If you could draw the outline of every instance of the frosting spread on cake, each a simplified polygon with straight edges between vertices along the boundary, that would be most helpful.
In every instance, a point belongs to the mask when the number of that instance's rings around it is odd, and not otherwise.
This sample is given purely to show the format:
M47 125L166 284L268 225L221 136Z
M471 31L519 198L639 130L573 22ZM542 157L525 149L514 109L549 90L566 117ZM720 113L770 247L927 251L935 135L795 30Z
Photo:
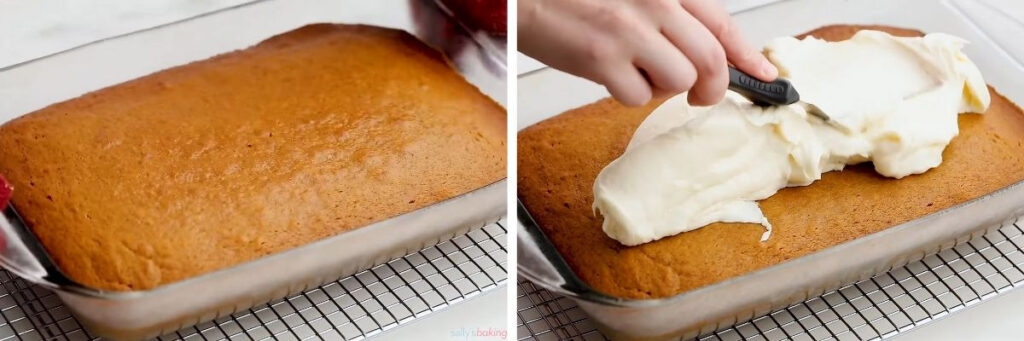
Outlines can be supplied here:
M594 184L595 208L604 217L603 231L624 245L637 245L718 222L749 222L766 226L762 241L770 236L771 226L756 203L785 187L810 185L825 172L842 169L849 164L872 161L877 173L894 179L921 173L940 165L944 148L958 132L957 114L967 112L984 112L990 102L989 93L978 69L961 51L966 41L940 32L917 38L903 38L876 31L861 31L848 40L834 43L810 37L800 40L788 36L770 41L765 49L769 58L800 92L802 100L817 105L833 119L828 123L808 114L801 104L761 108L730 92L722 102L710 107L690 107L682 94L669 100L651 114L636 131L625 153L603 169Z

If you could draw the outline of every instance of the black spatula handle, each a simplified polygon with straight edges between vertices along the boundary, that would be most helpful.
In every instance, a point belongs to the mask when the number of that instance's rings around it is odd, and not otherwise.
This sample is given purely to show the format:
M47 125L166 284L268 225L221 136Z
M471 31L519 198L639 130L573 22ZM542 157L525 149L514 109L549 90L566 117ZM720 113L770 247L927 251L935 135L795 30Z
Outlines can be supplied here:
M734 91L749 99L756 104L767 105L787 105L799 101L799 95L789 81L780 77L771 82L764 82L752 76L730 66L729 69L729 78L730 80L729 89Z

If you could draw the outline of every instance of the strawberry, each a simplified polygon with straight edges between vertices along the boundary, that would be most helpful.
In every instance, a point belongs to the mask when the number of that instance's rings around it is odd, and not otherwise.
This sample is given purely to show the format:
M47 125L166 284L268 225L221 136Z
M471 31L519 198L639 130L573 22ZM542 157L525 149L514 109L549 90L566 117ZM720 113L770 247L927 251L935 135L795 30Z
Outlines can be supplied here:
M13 186L0 174L0 210L5 208L9 202L11 198L13 190Z
M502 36L506 36L507 25L506 0L442 0L446 7L450 9L454 16L460 19L472 28L481 29Z

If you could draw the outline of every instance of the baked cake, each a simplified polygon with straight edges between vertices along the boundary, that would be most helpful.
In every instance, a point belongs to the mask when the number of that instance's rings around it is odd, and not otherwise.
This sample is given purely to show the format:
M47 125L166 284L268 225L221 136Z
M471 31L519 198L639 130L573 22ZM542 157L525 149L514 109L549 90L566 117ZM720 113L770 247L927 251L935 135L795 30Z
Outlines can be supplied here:
M0 126L0 171L14 186L12 202L61 270L78 283L104 290L132 290L147 289L285 250L410 211L484 186L506 177L506 111L456 73L442 55L403 31L368 26L313 24L267 39L256 46L173 68L46 107Z
M984 115L958 115L960 133L944 151L942 165L925 173L896 180L878 175L868 163L849 167L842 171L828 173L809 186L786 188L759 204L774 228L771 238L760 243L763 227L756 224L718 223L635 247L624 246L602 232L602 219L592 211L594 181L600 171L623 152L635 129L661 103L657 101L640 108L628 108L608 99L569 111L522 130L518 135L518 194L521 201L576 274L596 290L617 297L638 299L667 297L786 261L891 227L989 193L1024 179L1024 112L990 87L992 102ZM882 30L899 36L920 36L920 32L889 27L844 25L823 27L805 34L831 41L846 40L860 29Z

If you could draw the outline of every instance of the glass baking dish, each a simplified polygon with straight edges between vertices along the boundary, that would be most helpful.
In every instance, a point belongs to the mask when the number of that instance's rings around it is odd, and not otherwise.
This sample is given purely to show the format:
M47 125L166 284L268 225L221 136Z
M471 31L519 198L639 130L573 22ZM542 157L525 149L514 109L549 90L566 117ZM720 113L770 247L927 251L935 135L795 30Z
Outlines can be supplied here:
M78 285L62 275L11 206L4 208L0 231L7 246L0 251L0 265L31 282L54 290L91 334L117 339L139 339L158 335L271 301L367 268L499 219L506 212L506 183L504 179L446 201L280 253L144 291L106 292ZM63 52L0 69L0 123L60 101L164 69L253 45L264 39L308 24L321 22L360 23L406 30L444 53L463 76L497 102L505 104L506 90L503 39L471 31L448 17L432 0L354 1L306 0L290 1L261 0L213 12L204 15L92 43Z
M753 318L847 284L881 273L965 241L1024 214L1024 182L1019 182L987 195L879 232L786 262L667 298L655 299L625 299L609 296L594 290L575 275L520 203L518 211L518 268L521 275L544 288L571 298L591 317L605 334L615 339L666 339L672 337L690 338ZM1023 59L1004 47L1011 37L1004 32L1020 32L1024 25L1012 20L1000 20L998 9L985 2L916 0L896 1L789 0L776 2L735 13L734 18L749 39L758 44L776 36L790 36L831 24L878 24L954 34L970 41L965 51L980 68L988 83L1014 102L1024 103ZM600 86L552 69L542 69L519 77L519 129L567 110L609 96Z

